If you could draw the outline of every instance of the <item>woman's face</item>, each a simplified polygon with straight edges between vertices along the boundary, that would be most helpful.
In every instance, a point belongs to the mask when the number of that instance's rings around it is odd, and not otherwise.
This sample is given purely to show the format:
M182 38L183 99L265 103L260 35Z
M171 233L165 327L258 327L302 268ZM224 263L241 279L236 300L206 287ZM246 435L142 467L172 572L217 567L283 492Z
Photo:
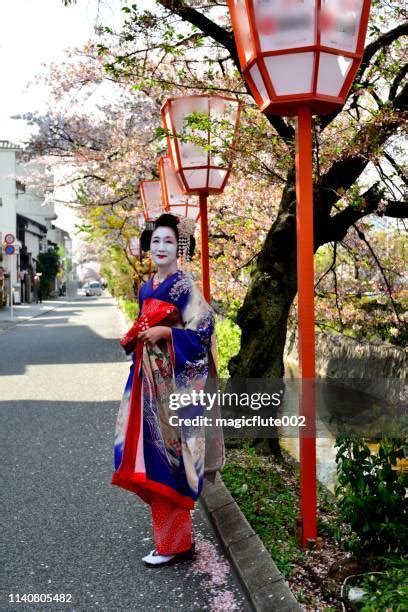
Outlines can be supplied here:
M170 266L177 261L177 254L178 246L176 236L174 230L168 227L159 227L153 231L151 242L151 252L154 263L158 266Z

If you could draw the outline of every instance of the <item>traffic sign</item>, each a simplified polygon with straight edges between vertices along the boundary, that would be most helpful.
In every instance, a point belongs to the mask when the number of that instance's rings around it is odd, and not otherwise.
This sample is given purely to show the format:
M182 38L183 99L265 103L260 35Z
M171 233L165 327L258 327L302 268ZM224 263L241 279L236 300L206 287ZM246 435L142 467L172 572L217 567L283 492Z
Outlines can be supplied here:
M9 245L13 244L15 240L15 236L11 233L6 233L4 239L5 243Z
M9 255L13 255L15 252L15 247L13 245L9 244L4 249L6 254Z

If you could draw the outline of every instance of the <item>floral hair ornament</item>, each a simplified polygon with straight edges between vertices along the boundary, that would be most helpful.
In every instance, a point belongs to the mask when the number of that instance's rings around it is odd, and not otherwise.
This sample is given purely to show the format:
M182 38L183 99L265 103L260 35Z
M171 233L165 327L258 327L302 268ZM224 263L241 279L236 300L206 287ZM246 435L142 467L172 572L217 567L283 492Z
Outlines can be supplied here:
M189 263L191 256L190 250L191 238L194 234L195 226L195 222L193 219L185 217L179 217L179 221L177 226L179 237L179 254L181 258L183 263Z

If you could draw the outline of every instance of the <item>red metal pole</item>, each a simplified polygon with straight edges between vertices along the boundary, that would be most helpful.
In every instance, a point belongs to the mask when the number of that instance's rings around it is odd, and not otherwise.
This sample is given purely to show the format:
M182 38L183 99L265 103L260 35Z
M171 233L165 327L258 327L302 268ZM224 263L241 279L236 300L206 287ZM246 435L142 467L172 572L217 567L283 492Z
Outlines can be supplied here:
M306 427L300 429L299 444L300 466L300 497L301 543L304 547L314 542L317 536L316 519L316 448L314 383L315 375L314 299L314 258L313 213L312 144L312 117L309 109L301 109L298 114L296 137L296 185L297 207L296 217L297 221L297 261L299 364L301 379L299 414L305 417Z
M203 294L208 303L210 303L210 286L209 263L208 229L208 220L207 201L208 193L200 193L199 197L200 209L200 218L201 228L200 232L201 244L201 256L202 278L202 288Z

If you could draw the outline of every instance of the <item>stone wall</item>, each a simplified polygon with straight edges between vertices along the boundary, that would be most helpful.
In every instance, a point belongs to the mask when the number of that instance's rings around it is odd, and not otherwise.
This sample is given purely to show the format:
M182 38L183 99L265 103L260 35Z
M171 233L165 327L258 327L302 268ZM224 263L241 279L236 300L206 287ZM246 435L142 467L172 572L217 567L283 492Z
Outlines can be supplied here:
M343 335L339 333L316 330L316 376L342 379L345 385L362 390L371 395L385 399L390 403L397 404L406 401L407 393L407 375L408 351L386 343L373 343L360 341ZM297 350L297 330L293 328L288 330L284 356L286 366L297 372L298 355Z

